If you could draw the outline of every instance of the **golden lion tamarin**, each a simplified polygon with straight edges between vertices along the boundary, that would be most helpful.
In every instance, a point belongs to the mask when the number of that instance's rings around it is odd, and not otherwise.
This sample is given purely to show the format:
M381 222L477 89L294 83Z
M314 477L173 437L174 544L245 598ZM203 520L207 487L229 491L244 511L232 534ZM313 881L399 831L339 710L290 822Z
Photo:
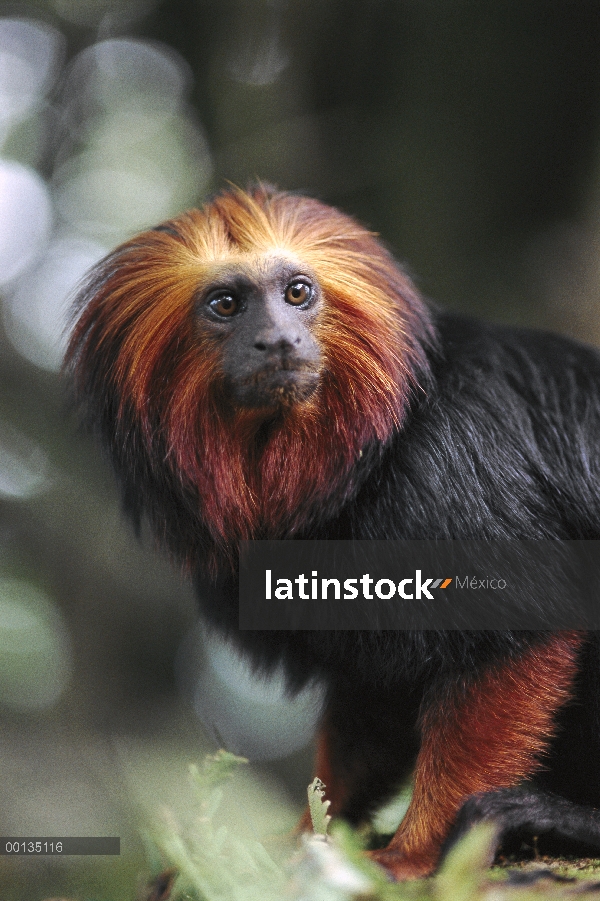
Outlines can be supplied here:
M414 766L414 793L408 813L388 848L375 856L399 879L434 870L448 834L479 818L494 817L501 835L514 830L552 831L600 844L598 813L576 805L600 803L598 705L599 642L594 634L574 631L239 631L237 627L237 558L241 539L596 539L600 537L600 357L596 351L566 339L477 323L426 305L406 275L375 236L346 215L318 201L259 186L248 191L228 190L205 205L126 242L96 267L81 290L66 365L80 406L110 454L131 517L147 517L157 538L193 575L204 616L264 668L284 665L292 691L313 678L324 680L327 694L315 765L336 814L358 823L386 799Z

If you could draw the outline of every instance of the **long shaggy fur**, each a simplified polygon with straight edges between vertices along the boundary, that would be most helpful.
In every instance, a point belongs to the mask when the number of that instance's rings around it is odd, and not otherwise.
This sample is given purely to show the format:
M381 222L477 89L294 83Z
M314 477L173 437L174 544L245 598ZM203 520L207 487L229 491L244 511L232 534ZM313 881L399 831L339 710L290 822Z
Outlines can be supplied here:
M93 273L81 291L66 365L80 405L108 451L132 517L147 516L157 537L193 575L206 619L242 646L259 667L284 666L292 687L319 676L329 690L317 761L330 784L334 811L357 822L390 793L416 760L415 798L403 827L380 860L398 877L430 872L460 805L471 792L505 791L468 809L494 811L507 831L525 821L534 829L536 812L552 810L552 801L523 801L532 818L513 816L514 786L527 776L570 801L600 805L599 646L596 635L505 632L237 632L237 543L245 538L402 539L600 539L600 355L594 350L565 339L475 323L428 307L376 237L343 214L316 201L259 187L246 193L234 190L117 248ZM238 265L258 283L272 260L281 258L314 273L321 294L313 331L324 361L317 389L301 401L272 410L235 405L227 394L222 362L227 333L208 328L196 312L220 272ZM576 837L591 817L570 806L571 835ZM600 819L593 839L600 845Z

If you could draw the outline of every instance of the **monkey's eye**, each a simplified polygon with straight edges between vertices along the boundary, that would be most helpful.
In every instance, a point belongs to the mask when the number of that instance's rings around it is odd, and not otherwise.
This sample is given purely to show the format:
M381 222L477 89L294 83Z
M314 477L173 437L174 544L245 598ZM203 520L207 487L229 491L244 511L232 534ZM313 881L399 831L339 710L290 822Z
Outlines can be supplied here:
M221 317L227 318L233 316L238 312L240 305L238 300L232 295L228 293L223 293L215 296L209 300L208 305L211 311Z
M285 294L285 299L287 303L296 306L300 306L306 303L311 299L313 292L312 286L306 282L302 281L291 282L286 289Z

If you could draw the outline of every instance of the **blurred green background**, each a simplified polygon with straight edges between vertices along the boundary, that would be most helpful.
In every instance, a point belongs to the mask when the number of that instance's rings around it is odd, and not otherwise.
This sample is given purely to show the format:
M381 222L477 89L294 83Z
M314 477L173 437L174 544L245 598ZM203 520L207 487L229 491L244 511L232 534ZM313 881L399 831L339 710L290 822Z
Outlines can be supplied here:
M240 661L199 635L191 591L146 541L137 542L120 512L110 472L70 415L59 373L70 297L83 272L119 241L201 201L226 184L260 178L337 204L381 234L426 295L450 307L500 321L552 328L600 345L600 6L596 0L462 0L34 0L0 7L0 705L0 835L122 835L121 861L60 864L0 859L1 897L38 897L71 883L105 898L120 897L144 855L139 833L163 804L184 811L188 797L186 765L221 743L255 758L262 788L247 780L255 831L275 816L260 811L266 784L278 800L282 828L292 820L310 772L310 735L318 709L319 691L310 692L292 709L275 685L253 685Z

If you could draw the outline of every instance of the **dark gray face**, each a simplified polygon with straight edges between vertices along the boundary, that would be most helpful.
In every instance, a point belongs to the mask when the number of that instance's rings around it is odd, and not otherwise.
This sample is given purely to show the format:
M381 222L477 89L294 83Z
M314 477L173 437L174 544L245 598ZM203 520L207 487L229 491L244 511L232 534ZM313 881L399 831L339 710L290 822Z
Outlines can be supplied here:
M222 338L222 364L226 387L234 403L242 407L276 409L305 401L318 387L323 357L314 335L314 327L322 302L318 285L314 277L290 261L270 259L257 266L230 266L222 270L209 286L203 289L197 305L197 313L203 330Z

